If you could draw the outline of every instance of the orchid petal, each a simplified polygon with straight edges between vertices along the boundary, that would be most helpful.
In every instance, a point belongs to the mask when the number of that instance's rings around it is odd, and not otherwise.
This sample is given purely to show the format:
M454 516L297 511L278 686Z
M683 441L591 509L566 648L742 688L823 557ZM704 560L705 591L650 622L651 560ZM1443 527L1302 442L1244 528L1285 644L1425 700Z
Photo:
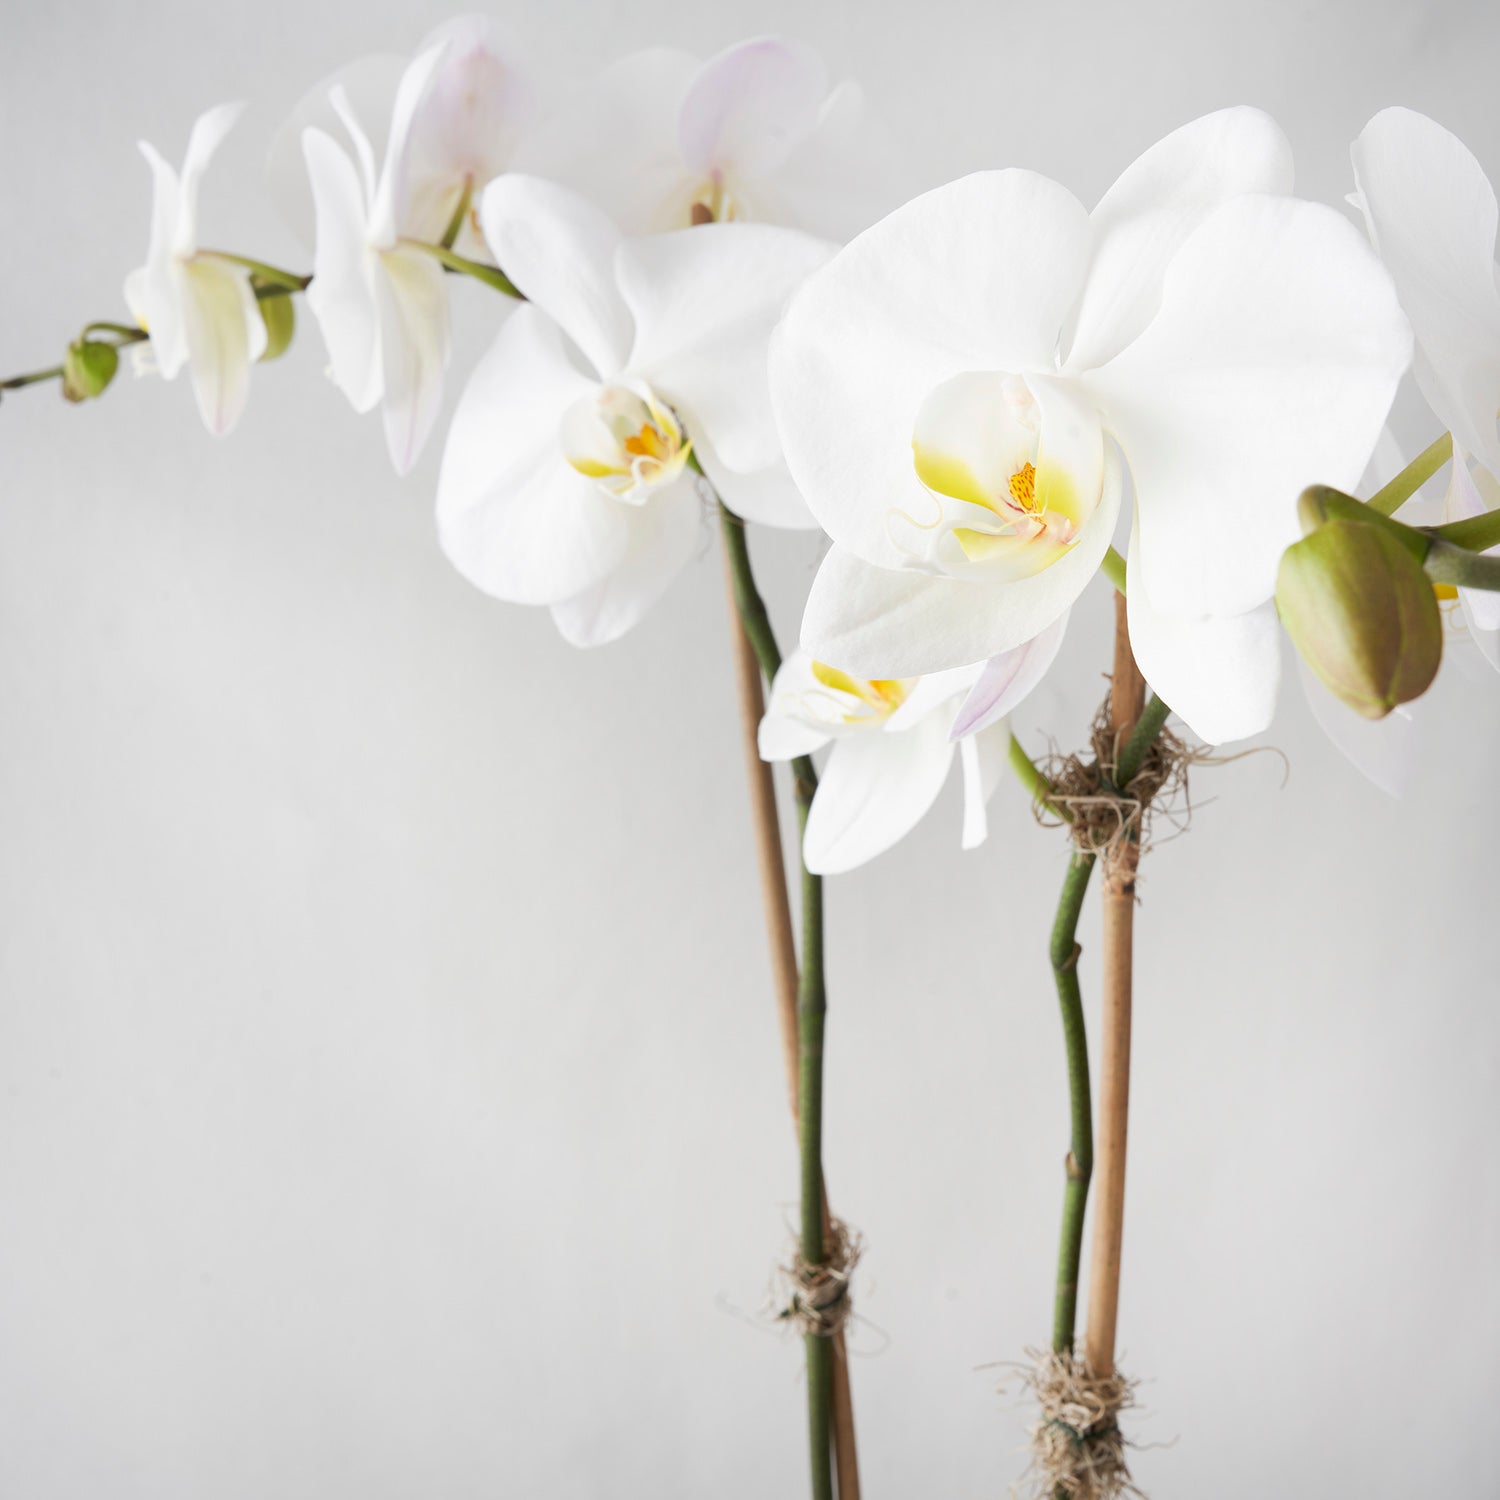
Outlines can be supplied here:
M1199 738L1212 745L1242 739L1266 729L1272 721L1280 675L1280 631L1274 605L1268 602L1239 615L1191 620L1157 611L1140 565L1141 531L1139 519L1133 528L1127 563L1127 608L1131 647L1142 672L1150 685Z
M126 301L140 325L148 330L158 370L164 379L173 379L189 357L183 313L178 304L174 244L179 214L180 189L176 172L148 142L138 144L152 171L154 182L151 233L146 263L126 281Z
M1065 633L1068 615L1066 610L1039 634L1023 644L989 660L959 710L951 731L953 739L961 739L984 730L1006 718L1035 688L1055 660Z
M1066 369L1090 369L1111 359L1144 330L1157 311L1167 267L1186 239L1215 207L1242 193L1291 193L1293 174L1291 146L1272 118L1256 108L1233 107L1199 118L1158 141L1121 174L1090 215L1093 255L1080 303Z
M1374 116L1352 150L1360 203L1374 243L1391 274L1420 346L1414 372L1425 397L1459 444L1500 475L1500 442L1495 417L1500 407L1500 301L1495 264L1497 209L1495 194L1477 160L1458 139L1435 122L1409 109L1389 108Z
M412 227L408 222L408 158L413 128L419 111L446 51L446 43L440 43L419 54L403 73L395 99L386 151L380 174L370 201L368 232L371 244L382 249L393 247L399 237L410 233Z
M409 472L423 448L440 411L445 371L451 351L447 294L442 266L427 254L415 249L394 249L379 254L375 297L379 311L384 425L389 453L399 475Z
M622 372L633 333L631 314L616 285L615 254L621 242L620 232L597 207L565 187L512 172L493 181L482 195L480 215L486 238L499 266L528 299L548 313L571 337L603 380Z
M305 94L278 129L267 156L268 188L279 214L304 245L315 246L315 206L305 162L303 139L307 129L316 129L336 140L343 121L332 100L335 92L346 101L349 118L383 124L389 120L399 84L409 60L398 55L378 55L357 60L325 78ZM369 150L384 149L383 133L372 146L362 127L358 133Z
M896 153L884 127L866 111L862 89L849 79L838 85L823 103L816 126L777 172L773 185L756 186L756 218L791 225L839 242L847 241L896 205L906 196L893 186L890 162Z
M687 227L695 182L679 151L676 132L680 106L700 63L688 53L655 47L625 57L592 79L519 146L515 168L558 183L585 195L627 234L642 234Z
M1472 641L1483 658L1496 672L1500 672L1500 631L1480 627L1475 620L1471 602L1477 591L1463 588L1459 593L1461 610Z
M1032 577L1016 580L960 579L878 567L837 545L830 550L813 582L802 625L802 642L816 656L865 675L888 677L918 675L954 666L982 662L1025 644L1061 617L1096 573L1110 545L1119 511L1122 479L1117 453L1107 446L1104 458L1104 487L1099 506L1085 524L1076 543L1057 561Z
M922 674L909 685L902 700L886 720L886 732L896 733L910 727L918 720L947 705L947 718L950 723L959 700L965 696L973 686L981 669L977 664Z
M831 750L806 822L802 854L808 870L817 875L841 874L868 861L903 839L933 805L947 777L953 754L944 715L932 713L901 733L872 728L840 739Z
M694 441L694 451L710 484L729 510L744 521L778 528L800 530L816 529L817 525L781 458L761 469L747 473L725 468L709 440L700 432Z
M1145 586L1156 609L1188 618L1241 615L1271 596L1281 552L1299 538L1295 498L1309 482L1350 490L1370 456L1410 353L1410 334L1384 270L1352 226L1332 209L1296 200L1244 196L1216 210L1189 237L1167 270L1158 315L1133 345L1084 380L1125 452L1138 495Z
M358 413L370 410L380 399L382 384L379 331L370 252L364 238L365 206L358 173L347 155L323 131L308 129L303 144L316 207L316 252L307 302L318 321L329 355L332 377Z
M771 392L789 466L815 515L837 543L871 562L898 568L905 555L887 533L891 513L922 514L932 503L914 468L911 446L916 415L935 386L963 372L1052 370L1060 327L1081 286L1088 248L1088 219L1081 205L1060 186L1027 171L977 173L913 200L861 235L808 280L793 299L772 343Z
M419 52L435 46L443 48L442 62L414 119L407 154L414 179L460 183L466 178L477 192L507 168L523 133L536 114L537 102L524 65L499 44L496 25L487 17L472 15L450 20L426 37Z
M959 741L964 790L964 805L962 847L967 850L977 847L988 838L987 805L1004 774L1008 759L1011 734L1008 722L1002 718Z
M683 158L692 171L709 177L725 172L754 179L775 172L815 127L829 87L825 66L816 51L802 43L769 37L733 45L702 65L682 101L677 135Z
M209 431L216 436L226 435L239 420L247 399L251 364L265 350L266 330L246 270L210 256L200 256L179 266L185 340L191 377L200 414Z
M552 605L552 616L565 640L581 649L606 644L625 634L649 611L700 547L705 537L703 509L689 475L652 495L643 506L622 507L627 517L628 544L619 564L600 581L576 596Z
M230 103L213 108L198 117L191 131L181 175L177 222L173 248L178 257L192 256L197 250L197 222L198 192L202 177L213 156L243 110L243 103Z
M538 309L522 305L506 321L494 343L474 371L460 399L447 442L438 485L437 517L442 548L461 574L490 595L517 603L550 604L569 599L603 580L620 563L630 543L627 516L631 511L565 462L558 435L562 417L572 403L597 389L569 363L557 327Z
M835 693L818 673L818 666L806 652L796 647L783 661L772 679L768 701L758 729L757 742L762 760L783 761L810 754L849 728L844 716L844 695ZM874 732L866 726L860 726L858 733Z
M1413 703L1399 705L1390 713L1377 721L1365 717L1344 704L1320 681L1299 655L1297 659L1299 675L1312 716L1333 744L1370 782L1392 797L1402 797L1411 784L1420 744L1417 706Z
M833 252L834 246L797 231L762 225L724 223L623 242L616 253L617 282L637 328L629 368L648 379L681 413L692 436L705 435L722 465L744 473L766 468L782 456L771 406L767 366L770 335L789 297Z

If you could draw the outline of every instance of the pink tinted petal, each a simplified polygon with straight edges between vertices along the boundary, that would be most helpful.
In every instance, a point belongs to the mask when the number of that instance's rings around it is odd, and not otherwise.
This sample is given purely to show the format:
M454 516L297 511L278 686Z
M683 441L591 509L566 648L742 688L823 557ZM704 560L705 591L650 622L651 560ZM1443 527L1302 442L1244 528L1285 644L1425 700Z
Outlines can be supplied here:
M958 712L951 733L951 738L960 739L985 729L1009 715L1030 693L1040 681L1055 659L1065 633L1068 616L1066 611L1036 637L1020 646L989 660Z
M733 46L703 65L683 100L677 128L680 147L688 168L707 177L726 172L754 179L774 172L816 127L828 87L827 74L819 54L803 44L776 38L765 38Z
M959 742L964 784L964 809L962 847L966 850L979 847L988 837L987 805L1002 777L1008 758L1010 731L1008 722L1001 720Z

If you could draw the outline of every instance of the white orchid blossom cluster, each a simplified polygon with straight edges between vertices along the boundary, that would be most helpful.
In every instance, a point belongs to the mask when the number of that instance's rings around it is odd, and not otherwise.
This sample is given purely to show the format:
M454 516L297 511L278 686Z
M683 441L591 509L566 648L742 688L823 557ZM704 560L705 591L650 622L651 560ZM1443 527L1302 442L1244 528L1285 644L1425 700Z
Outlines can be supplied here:
M1462 522L1500 507L1500 295L1495 288L1495 196L1473 156L1438 124L1404 109L1378 114L1354 145L1355 194L1369 237L1342 210L1293 196L1291 148L1272 119L1232 107L1189 123L1143 153L1090 210L1061 185L1019 167L982 171L926 193L880 218L880 156L853 83L834 83L816 53L784 38L753 39L706 61L666 48L633 54L586 83L557 88L487 21L465 17L432 34L411 58L368 58L314 88L282 130L271 155L277 197L313 241L310 279L200 245L198 185L239 108L212 109L195 125L180 177L147 145L156 185L149 256L125 289L156 370L169 380L186 366L209 430L228 433L245 407L251 364L280 348L269 314L302 289L326 345L329 377L358 413L379 408L396 471L412 470L442 417L453 348L450 276L465 273L497 289L494 339L457 398L435 491L440 542L460 573L496 599L548 607L567 641L599 646L629 631L701 549L715 498L739 521L828 533L796 650L776 675L759 740L768 760L831 749L804 846L812 870L855 867L899 840L935 802L956 754L965 772L964 846L985 838L985 806L1010 747L1008 719L1056 658L1071 607L1101 570L1127 594L1131 646L1148 683L1205 742L1238 741L1270 725L1281 680L1277 563L1299 537L1298 494L1310 483L1352 493L1383 440L1388 409L1416 348L1415 379L1455 445L1442 514L1407 511L1408 521ZM1377 781L1395 783L1387 746L1410 724L1409 706L1372 729L1313 685L1317 716ZM1500 667L1500 595L1442 585L1450 637L1471 639Z
M1058 183L1014 165L977 172L896 205L860 93L800 42L759 37L705 60L658 47L562 87L487 19L465 16L435 31L410 55L365 58L309 91L271 145L271 188L311 260L305 275L220 248L199 222L203 179L241 107L211 108L193 127L180 173L144 144L155 185L147 257L123 288L134 324L90 323L57 368L0 382L0 392L58 377L71 401L102 394L125 346L168 381L187 369L205 426L224 436L244 415L254 366L288 347L300 296L318 325L330 382L357 413L379 411L391 464L408 475L448 420L433 484L439 543L459 574L496 600L547 608L564 640L583 648L613 643L643 619L720 525L739 620L735 654L775 975L796 1092L803 1192L792 1316L805 1321L814 1495L855 1494L847 1360L836 1346L850 1269L822 1191L822 875L853 871L906 837L961 767L964 849L987 839L990 800L1008 764L1042 805L1070 820L1058 788L1028 758L1010 723L1057 662L1074 606L1089 588L1118 590L1113 759L1099 747L1084 796L1112 802L1120 830L1103 848L1078 835L1052 936L1074 1120L1052 1356L1071 1361L1091 1139L1087 1047L1072 940L1091 868L1105 868L1107 985L1099 1163L1114 1181L1097 1209L1086 1364L1110 1375L1118 1306L1134 881L1148 796L1131 780L1169 711L1209 745L1245 740L1270 726L1280 693L1284 632L1296 644L1318 721L1375 782L1396 788L1425 693L1446 654L1500 669L1500 308L1496 196L1474 156L1437 123L1403 108L1379 113L1354 143L1353 212L1295 196L1290 144L1261 110L1231 107L1190 122L1147 149L1091 208ZM826 533L795 649L782 658L752 574L746 526ZM772 780L761 761L791 761L802 831L802 943L794 946ZM1444 436L1405 463L1386 420L1411 368ZM482 321L489 344L455 396L448 388L459 319ZM1449 462L1444 498L1418 493ZM476 284L474 301L449 299L456 277Z

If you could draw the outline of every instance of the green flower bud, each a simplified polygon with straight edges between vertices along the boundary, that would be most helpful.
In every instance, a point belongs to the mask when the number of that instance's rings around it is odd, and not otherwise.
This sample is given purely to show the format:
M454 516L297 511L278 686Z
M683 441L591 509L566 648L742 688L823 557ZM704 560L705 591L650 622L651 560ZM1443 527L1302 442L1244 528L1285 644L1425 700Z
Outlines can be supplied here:
M80 402L100 396L113 380L118 368L119 358L116 348L112 344L81 339L70 344L63 365L62 394L70 402Z
M262 362L279 358L291 344L295 330L295 315L294 300L290 295L279 294L259 297L258 307L266 329L267 341L265 350L260 357Z
M1397 705L1418 698L1433 682L1442 656L1442 623L1433 584L1418 560L1387 527L1332 518L1282 554L1275 596L1281 619L1304 661L1335 695L1366 718L1381 719Z

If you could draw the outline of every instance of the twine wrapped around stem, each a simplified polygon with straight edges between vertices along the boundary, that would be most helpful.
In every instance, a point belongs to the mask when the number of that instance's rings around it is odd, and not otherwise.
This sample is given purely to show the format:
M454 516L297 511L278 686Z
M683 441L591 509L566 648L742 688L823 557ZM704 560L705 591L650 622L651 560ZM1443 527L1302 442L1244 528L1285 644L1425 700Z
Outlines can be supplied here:
M1055 812L1061 812L1078 851L1099 856L1108 882L1117 871L1129 845L1132 865L1149 848L1152 815L1163 812L1181 828L1186 812L1174 810L1174 804L1185 804L1190 767L1216 758L1211 748L1191 745L1166 728L1159 728L1137 756L1126 756L1134 748L1112 724L1110 698L1106 697L1091 726L1089 753L1048 756L1039 767L1050 786L1045 805L1037 803L1037 819L1050 827L1056 824Z
M839 1219L830 1217L825 1228L825 1259L815 1265L805 1260L799 1246L790 1263L778 1268L787 1287L785 1304L777 1318L792 1324L804 1336L833 1339L840 1334L852 1311L849 1289L850 1281L862 1250L862 1240Z
M1040 1411L1032 1433L1032 1461L1024 1480L1028 1493L1038 1500L1113 1500L1144 1495L1131 1478L1126 1458L1127 1443L1119 1426L1119 1415L1135 1406L1135 1382L1116 1371L1104 1376L1092 1375L1071 1350L1026 1350L1030 1363L1023 1378Z

